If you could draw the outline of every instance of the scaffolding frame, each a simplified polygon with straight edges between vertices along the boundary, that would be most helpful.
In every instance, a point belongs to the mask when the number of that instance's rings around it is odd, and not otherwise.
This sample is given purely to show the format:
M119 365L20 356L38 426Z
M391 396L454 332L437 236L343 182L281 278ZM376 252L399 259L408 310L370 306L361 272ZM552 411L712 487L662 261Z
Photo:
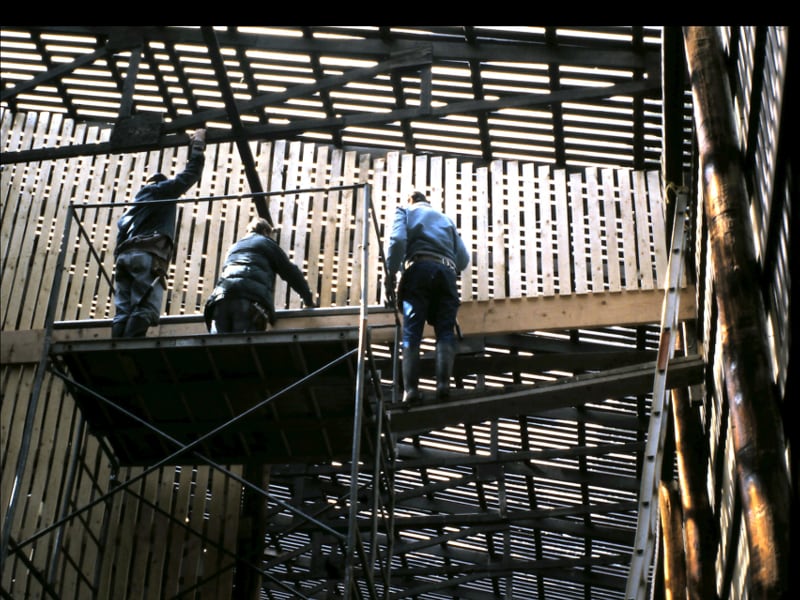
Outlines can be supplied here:
M380 383L381 375L375 367L371 349L367 284L369 276L369 227L374 227L380 251L380 260L385 264L380 232L372 201L370 183L205 197L169 199L154 201L160 203L196 203L314 192L334 192L350 190L361 195L362 219L361 272L361 292L357 346L293 384L303 386L330 367L357 354L350 464L350 491L348 501L347 533L343 534L233 472L196 449L205 440L228 428L284 393L288 388L281 390L190 443L183 443L106 397L79 383L53 361L53 331L60 324L55 321L73 218L76 222L79 238L85 238L103 276L107 278L113 292L113 283L81 222L79 210L126 206L134 203L69 204L47 307L42 350L36 369L22 435L22 445L16 467L16 483L22 479L31 442L34 419L47 372L63 380L68 391L80 390L141 424L176 447L172 453L144 469L141 473L125 481L119 481L115 476L119 469L113 450L98 436L98 441L112 463L112 481L109 491L55 521L24 540L12 541L10 535L20 489L18 484L12 489L4 521L0 568L4 565L9 547L19 555L25 546L52 532L60 537L64 525L84 512L124 491L131 493L130 486L181 456L190 453L200 461L195 464L211 467L267 501L272 502L332 536L341 549L345 568L344 586L341 597L348 600L352 597L377 599L379 594L372 571L380 574L386 598L390 587L393 529L393 496L392 471L394 442L388 429L387 411ZM369 548L358 527L360 462L368 463L361 455L362 434L371 425L374 437L375 454L371 471L370 536ZM389 541L383 556L375 542L381 513L386 522L384 526ZM393 345L393 372L397 373L400 320L395 306L395 333ZM247 562L258 574L282 587L288 586L257 565ZM174 523L193 533L200 533L161 510ZM79 441L75 446L70 464L73 469L79 459ZM55 565L60 541L55 541L51 565ZM368 383L372 389L371 403L365 399ZM220 576L219 571L194 585L206 583L210 578ZM46 584L48 578L36 572L35 577ZM83 416L78 430L84 431L86 420ZM232 554L224 548L211 541L223 553ZM356 575L360 564L362 586ZM291 593L306 597L296 589L290 589ZM393 383L392 395L396 396L397 383Z

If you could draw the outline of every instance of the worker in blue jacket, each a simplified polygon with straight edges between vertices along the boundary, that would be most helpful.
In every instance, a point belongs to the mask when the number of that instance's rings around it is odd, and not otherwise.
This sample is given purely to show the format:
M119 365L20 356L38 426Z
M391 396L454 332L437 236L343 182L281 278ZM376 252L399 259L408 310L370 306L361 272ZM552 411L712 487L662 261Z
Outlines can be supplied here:
M207 329L213 333L234 333L266 330L268 325L274 325L276 321L274 298L276 275L280 276L303 300L305 307L315 308L316 304L309 286L301 270L293 263L285 252L271 236L275 230L265 218L255 218L248 226L246 235L231 246L226 256L219 279L206 303L204 313Z
M112 338L144 337L149 326L158 324L166 283L166 272L172 256L177 216L177 199L199 181L205 164L205 129L201 128L195 131L190 138L189 158L183 171L171 180L160 172L152 175L136 195L132 204L117 222L118 230L114 252L115 266L115 313L112 324Z
M386 255L387 267L386 289L387 299L395 296L396 272L403 271L396 294L396 301L402 310L403 320L402 345L402 366L405 403L421 400L419 389L420 359L420 345L426 321L433 327L436 339L436 396L440 401L449 397L449 385L454 363L456 344L455 327L460 300L457 284L458 274L468 266L470 257L465 245L453 222L448 216L433 208L422 193L417 191L409 196L407 206L396 209Z

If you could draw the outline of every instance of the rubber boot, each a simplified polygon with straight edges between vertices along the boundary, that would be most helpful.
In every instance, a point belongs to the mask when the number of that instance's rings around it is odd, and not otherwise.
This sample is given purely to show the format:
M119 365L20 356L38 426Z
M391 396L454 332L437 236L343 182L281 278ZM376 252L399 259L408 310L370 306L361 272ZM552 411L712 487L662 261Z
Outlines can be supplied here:
M128 319L123 338L124 337L128 338L145 337L150 324L149 319L137 315L133 315Z
M125 331L127 324L127 319L112 322L112 326L111 333L112 338L120 338L124 337Z
M436 396L437 400L447 400L450 396L450 379L452 374L455 356L455 342L438 342L436 348L436 364L435 368L436 386Z
M421 395L419 391L420 361L420 354L419 347L414 348L404 348L402 362L402 366L404 390L403 402L413 402L421 400Z

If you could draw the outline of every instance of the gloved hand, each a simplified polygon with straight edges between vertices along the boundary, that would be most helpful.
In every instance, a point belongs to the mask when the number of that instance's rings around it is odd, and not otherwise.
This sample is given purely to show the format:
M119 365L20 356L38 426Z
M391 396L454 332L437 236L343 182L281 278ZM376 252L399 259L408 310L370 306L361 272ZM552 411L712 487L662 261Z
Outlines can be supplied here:
M192 133L191 139L194 143L194 141L205 143L206 132L206 128L199 128Z
M384 284L384 305L388 308L396 308L396 274L393 273L385 277Z
M203 150L205 149L206 144L205 140L206 136L206 128L199 128L193 132L193 133L190 137L190 145L192 149Z

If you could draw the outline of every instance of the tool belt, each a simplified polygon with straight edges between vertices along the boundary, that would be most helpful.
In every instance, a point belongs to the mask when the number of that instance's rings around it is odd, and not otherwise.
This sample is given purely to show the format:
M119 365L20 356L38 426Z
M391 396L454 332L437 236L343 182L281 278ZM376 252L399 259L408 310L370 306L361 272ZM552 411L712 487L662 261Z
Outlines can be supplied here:
M429 261L442 264L454 271L457 271L456 266L454 261L446 257L432 254L416 253L411 258L406 261L406 268L408 268L412 263L423 261Z
M165 235L160 233L153 233L144 235L138 235L125 241L116 248L114 253L116 258L120 254L132 250L145 251L161 259L164 263L165 267L171 258L173 247L173 243L171 239Z

